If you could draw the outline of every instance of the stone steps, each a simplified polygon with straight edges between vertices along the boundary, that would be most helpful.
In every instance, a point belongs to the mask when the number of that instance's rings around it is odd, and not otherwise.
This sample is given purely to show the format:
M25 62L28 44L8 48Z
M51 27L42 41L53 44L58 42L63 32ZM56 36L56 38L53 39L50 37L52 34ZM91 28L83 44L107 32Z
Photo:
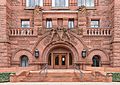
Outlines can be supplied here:
M20 82L103 82L110 81L108 77L108 79L105 77L101 75L97 76L94 76L91 72L87 71L83 71L82 77L80 77L80 72L78 71L76 71L68 69L55 69L57 70L53 69L51 70L50 68L47 72L47 75L44 75L44 73L40 74L40 71L30 71L28 75L27 73L28 73L27 71L25 75L24 73L24 77L23 75L19 75L19 79L18 77L17 82L19 81Z

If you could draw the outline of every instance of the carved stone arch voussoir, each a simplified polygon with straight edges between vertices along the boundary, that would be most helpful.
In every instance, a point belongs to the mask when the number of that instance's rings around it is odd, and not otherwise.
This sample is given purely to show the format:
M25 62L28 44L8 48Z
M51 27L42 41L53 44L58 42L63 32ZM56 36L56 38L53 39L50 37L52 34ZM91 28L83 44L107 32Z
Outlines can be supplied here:
M60 47L67 48L68 49L73 53L74 57L73 60L74 58L74 62L78 60L79 55L78 52L75 47L71 44L67 42L56 42L51 44L50 44L47 46L46 47L43 52L41 58L42 56L43 61L46 62L47 62L47 58L50 51L55 48Z
M103 51L105 50L99 49L93 49L89 51L88 54L88 60L91 61L92 61L93 56L98 55L100 56L102 62L106 62L109 61L109 57L107 53L108 52Z
M16 51L13 56L12 61L13 61L17 62L15 61L20 62L21 55L22 56L24 55L28 57L29 61L30 64L33 60L33 55L31 51L25 49L21 49L17 51Z

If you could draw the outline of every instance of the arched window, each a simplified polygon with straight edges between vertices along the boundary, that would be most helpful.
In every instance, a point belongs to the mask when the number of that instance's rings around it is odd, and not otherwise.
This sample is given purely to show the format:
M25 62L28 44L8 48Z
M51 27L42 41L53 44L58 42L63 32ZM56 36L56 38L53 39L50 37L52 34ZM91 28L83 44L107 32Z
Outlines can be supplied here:
M99 55L94 55L96 56L93 56L92 60L93 62L92 66L95 67L100 67L100 60L101 60Z
M28 57L26 55L22 55L24 56L21 56L21 62L20 66L23 67L27 67L28 65Z

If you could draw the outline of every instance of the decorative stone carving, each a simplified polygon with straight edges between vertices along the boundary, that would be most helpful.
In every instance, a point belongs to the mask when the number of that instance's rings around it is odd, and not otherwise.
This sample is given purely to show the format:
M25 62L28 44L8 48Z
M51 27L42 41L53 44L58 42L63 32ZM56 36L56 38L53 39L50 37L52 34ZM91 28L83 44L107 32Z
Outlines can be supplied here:
M38 29L38 35L42 35L43 33L42 26L39 26Z
M78 31L78 35L83 35L83 28L79 28Z
M68 29L67 29L63 27L59 27L57 28L53 28L51 31L51 38L50 42L54 40L55 37L59 38L58 39L58 41L63 41L70 40L70 36L68 32Z
M87 11L86 6L80 6L78 10L81 12L81 15L86 15L87 13Z
M36 14L41 14L42 9L43 10L40 6L36 6L34 12Z

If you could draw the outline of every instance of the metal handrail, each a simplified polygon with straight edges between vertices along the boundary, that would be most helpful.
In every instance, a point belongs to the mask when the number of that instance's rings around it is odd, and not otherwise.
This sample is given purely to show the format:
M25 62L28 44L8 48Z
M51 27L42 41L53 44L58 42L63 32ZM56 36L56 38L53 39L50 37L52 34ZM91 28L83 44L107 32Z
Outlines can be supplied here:
M84 75L85 74L81 71L79 66L75 63L74 66L74 73L76 69L77 70L80 72L80 79L82 79Z
M46 64L48 63L44 64L44 66L39 73L41 76L43 71L43 75L44 73L46 78L48 71L47 72L48 69L48 64Z

